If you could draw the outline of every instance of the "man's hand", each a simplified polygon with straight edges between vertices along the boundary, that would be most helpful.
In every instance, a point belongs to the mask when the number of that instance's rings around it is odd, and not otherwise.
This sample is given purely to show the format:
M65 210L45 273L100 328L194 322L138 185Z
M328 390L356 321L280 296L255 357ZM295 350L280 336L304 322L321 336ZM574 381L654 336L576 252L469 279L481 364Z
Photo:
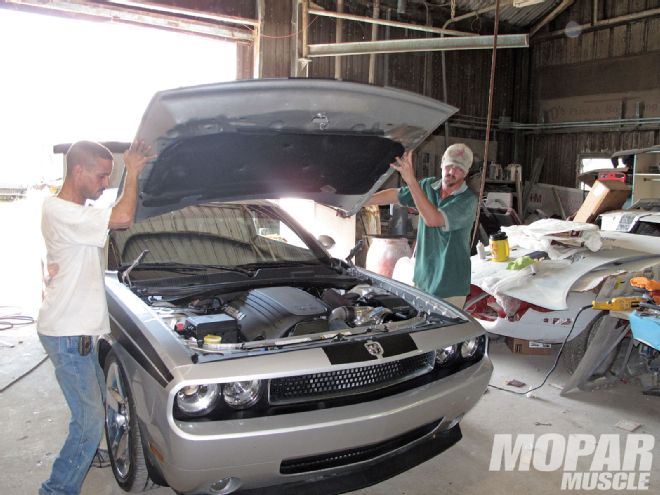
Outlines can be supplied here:
M153 159L156 155L151 153L151 147L147 145L141 140L135 140L124 155L126 178L122 194L112 209L108 226L110 230L124 229L130 227L133 223L137 202L139 174L145 166L146 162Z
M124 154L124 161L127 173L138 175L142 170L147 162L155 157L155 154L151 154L151 147L147 145L142 141L134 141L129 148Z
M397 170L400 174L405 183L410 186L414 181L416 184L417 180L414 171L412 159L412 151L408 150L401 157L397 157L395 162L389 165L394 169Z

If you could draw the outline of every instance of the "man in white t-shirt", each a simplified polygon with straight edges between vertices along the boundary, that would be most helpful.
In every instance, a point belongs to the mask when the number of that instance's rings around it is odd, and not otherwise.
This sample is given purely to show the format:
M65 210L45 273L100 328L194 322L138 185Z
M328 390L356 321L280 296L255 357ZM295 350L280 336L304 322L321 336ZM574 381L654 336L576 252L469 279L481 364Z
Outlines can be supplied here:
M71 146L66 155L66 177L58 196L45 199L42 210L42 232L46 247L46 258L49 274L37 323L39 338L54 366L57 379L71 412L68 436L53 466L50 478L41 485L39 494L75 495L80 493L81 486L97 450L103 431L104 415L105 382L94 346L95 337L109 332L108 311L104 288L104 251L108 230L128 228L133 222L137 201L138 177L146 162L151 159L150 148L141 142L135 142L124 155L125 175L123 193L112 208L101 208L85 205L86 201L98 199L108 186L113 164L112 152L97 142L80 141Z

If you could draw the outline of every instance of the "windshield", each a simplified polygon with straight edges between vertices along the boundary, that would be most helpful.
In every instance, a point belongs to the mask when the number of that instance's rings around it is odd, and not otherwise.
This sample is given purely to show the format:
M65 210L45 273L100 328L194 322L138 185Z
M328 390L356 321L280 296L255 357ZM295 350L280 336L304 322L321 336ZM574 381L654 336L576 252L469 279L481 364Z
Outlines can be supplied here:
M202 266L221 265L229 267L319 262L317 257L276 211L275 207L269 204L216 203L189 207L137 222L128 230L113 233L110 244L109 269L128 266L146 250L139 264L150 265L161 263L174 264L182 266Z

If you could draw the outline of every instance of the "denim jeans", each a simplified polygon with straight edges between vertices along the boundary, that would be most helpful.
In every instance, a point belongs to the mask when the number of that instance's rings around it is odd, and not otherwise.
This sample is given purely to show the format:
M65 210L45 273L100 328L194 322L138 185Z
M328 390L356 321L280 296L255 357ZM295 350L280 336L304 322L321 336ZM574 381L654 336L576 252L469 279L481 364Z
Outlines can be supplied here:
M85 356L81 356L78 350L79 336L55 337L38 334L40 340L55 368L56 377L71 412L68 435L62 448L54 462L50 478L43 483L38 494L78 495L102 436L105 412L104 404L105 398L105 380L98 361L98 357L95 349Z

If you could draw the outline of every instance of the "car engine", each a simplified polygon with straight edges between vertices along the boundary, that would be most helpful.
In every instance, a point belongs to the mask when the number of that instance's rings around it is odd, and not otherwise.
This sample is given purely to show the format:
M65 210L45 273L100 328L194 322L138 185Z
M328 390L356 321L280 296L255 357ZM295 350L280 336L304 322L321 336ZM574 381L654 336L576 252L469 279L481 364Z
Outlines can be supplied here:
M386 322L407 320L417 315L417 311L403 299L384 290L366 285L358 285L347 291L333 289L317 290L304 290L300 288L285 286L258 288L241 292L203 299L193 299L184 307L156 301L152 303L152 308L172 330L185 339L197 341L200 346L207 335L219 336L222 343L240 343L289 337L381 324Z

